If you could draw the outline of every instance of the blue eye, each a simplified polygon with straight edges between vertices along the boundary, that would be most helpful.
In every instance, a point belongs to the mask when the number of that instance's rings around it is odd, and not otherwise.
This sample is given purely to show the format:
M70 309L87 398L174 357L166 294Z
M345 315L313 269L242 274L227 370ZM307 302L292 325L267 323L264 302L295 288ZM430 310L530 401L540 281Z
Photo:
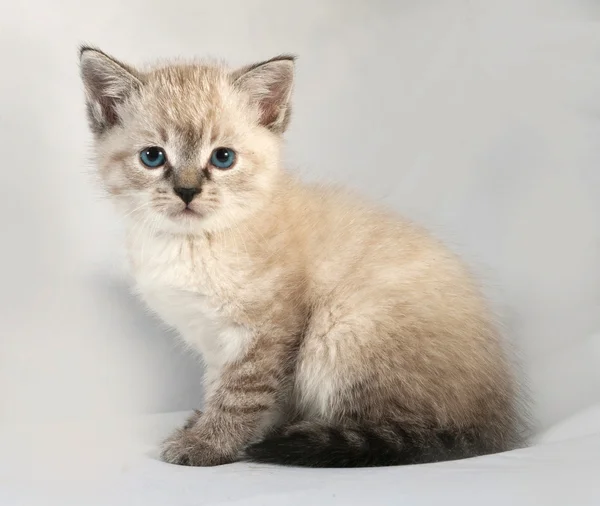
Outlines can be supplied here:
M214 166L220 169L228 169L232 167L235 161L235 152L228 148L221 147L215 149L212 153L210 160L210 163Z
M151 168L157 168L165 164L166 160L166 157L162 148L156 146L152 146L145 149L140 152L140 160L146 167Z

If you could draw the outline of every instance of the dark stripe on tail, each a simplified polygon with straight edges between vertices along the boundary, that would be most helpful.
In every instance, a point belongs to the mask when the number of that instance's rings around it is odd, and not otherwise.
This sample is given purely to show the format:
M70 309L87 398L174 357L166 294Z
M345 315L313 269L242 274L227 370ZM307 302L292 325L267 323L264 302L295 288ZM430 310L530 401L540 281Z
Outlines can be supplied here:
M456 431L442 430L406 430L398 426L377 427L350 427L338 428L303 422L285 429L280 434L274 434L246 449L246 459L254 462L307 467L366 467L416 464L459 459L505 450L499 445L490 444L485 435L473 430Z

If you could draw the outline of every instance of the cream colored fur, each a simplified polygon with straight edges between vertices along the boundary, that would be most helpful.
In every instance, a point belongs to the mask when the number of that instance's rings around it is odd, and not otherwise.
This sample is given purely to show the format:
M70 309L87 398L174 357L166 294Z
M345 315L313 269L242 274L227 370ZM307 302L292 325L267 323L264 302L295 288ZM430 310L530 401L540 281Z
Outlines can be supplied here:
M343 426L346 420L385 425L390 420L418 430L431 427L452 431L480 427L491 452L517 445L519 418L516 408L516 387L496 329L475 281L459 258L419 227L340 189L302 184L282 168L280 157L283 131L288 122L293 62L288 57L232 72L223 65L179 64L139 72L91 48L81 54L92 128L96 134L97 166L105 186L125 216L128 234L127 249L137 291L144 301L202 355L206 366L207 409L166 442L163 455L167 461L195 465L211 465L235 460L249 444L263 439L273 429L300 420ZM167 154L171 173L142 166L138 152L149 146L161 146ZM235 150L238 157L233 168L222 172L209 165L210 152L221 145ZM188 207L196 214L181 214L186 205L173 192L174 181L201 185L201 191ZM108 97L101 94L104 78Z

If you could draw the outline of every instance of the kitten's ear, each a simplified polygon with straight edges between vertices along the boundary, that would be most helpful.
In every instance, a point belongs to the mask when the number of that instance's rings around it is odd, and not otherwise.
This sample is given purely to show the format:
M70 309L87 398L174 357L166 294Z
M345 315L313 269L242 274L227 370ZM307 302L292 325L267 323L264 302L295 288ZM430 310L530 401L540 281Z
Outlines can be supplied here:
M96 134L100 134L116 124L119 120L117 112L117 108L133 91L141 86L141 81L133 69L107 55L101 51L90 47L81 47L80 52L80 67L81 75L85 88L89 121L92 131Z
M286 129L289 122L291 111L290 101L294 77L294 56L283 55L270 60L246 67L236 71L232 74L235 86L249 94L253 102L257 103L259 107L261 124L276 133L283 133Z

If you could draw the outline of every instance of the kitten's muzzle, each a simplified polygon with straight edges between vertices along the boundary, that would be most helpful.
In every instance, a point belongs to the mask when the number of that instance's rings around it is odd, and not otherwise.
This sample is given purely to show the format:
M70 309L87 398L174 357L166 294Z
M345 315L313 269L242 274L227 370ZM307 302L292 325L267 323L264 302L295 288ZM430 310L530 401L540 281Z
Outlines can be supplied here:
M195 187L175 187L174 190L175 194L177 194L186 205L189 205L194 198L201 190L201 188Z

